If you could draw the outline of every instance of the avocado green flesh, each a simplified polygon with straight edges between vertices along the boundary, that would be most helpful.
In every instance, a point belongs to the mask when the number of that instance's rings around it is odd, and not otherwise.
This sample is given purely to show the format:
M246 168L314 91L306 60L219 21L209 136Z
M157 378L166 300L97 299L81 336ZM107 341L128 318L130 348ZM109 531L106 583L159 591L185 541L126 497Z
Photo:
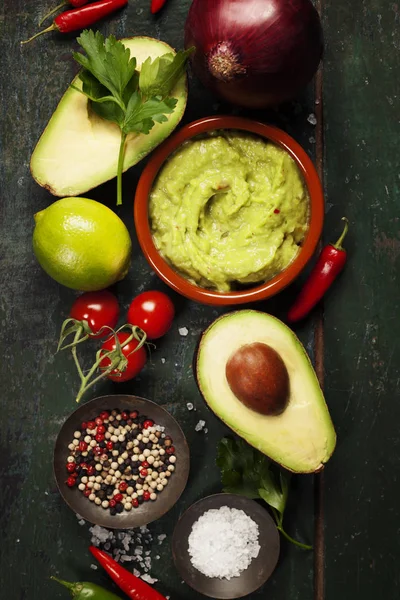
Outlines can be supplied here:
M31 173L36 181L56 196L77 196L117 176L117 165L121 134L118 126L99 117L90 110L87 97L70 87L63 96L40 139L31 157ZM174 111L165 123L156 123L149 134L129 134L126 144L123 170L125 171L138 162L173 132L183 116L187 99L187 82L184 74L170 94L178 100ZM173 51L171 47L161 41L145 37L135 37L121 40L131 51L131 55L137 59L138 69L149 56L154 58ZM81 81L77 76L73 81L75 86L81 87Z
M287 469L297 473L309 473L319 471L329 459L335 447L336 435L326 403L313 368L306 352L299 340L287 326L276 318L261 312L250 310L243 310L220 317L205 332L200 343L197 360L197 378L200 389L208 405L220 419L250 444ZM277 416L266 416L253 411L241 403L233 394L226 379L225 371L226 363L231 355L244 344L249 344L256 341L267 344L277 351L283 360L289 373L290 395L288 406L283 413Z

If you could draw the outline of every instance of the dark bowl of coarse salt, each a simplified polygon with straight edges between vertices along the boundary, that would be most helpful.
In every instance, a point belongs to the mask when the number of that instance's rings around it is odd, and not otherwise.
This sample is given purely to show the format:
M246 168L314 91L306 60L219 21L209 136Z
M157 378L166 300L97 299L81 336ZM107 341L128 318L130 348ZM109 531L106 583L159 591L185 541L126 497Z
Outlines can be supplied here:
M72 413L63 424L56 441L54 453L54 474L61 495L69 507L87 521L106 528L127 529L145 525L163 516L178 500L187 484L190 460L189 449L184 435L177 421L161 406L147 399L128 395L107 395L87 402Z
M200 500L194 504L182 515L175 528L172 543L173 560L178 571L187 584L200 593L215 599L231 600L245 596L255 591L263 585L274 571L279 557L280 545L279 534L275 524L266 509L253 500L233 494L222 493L209 496Z

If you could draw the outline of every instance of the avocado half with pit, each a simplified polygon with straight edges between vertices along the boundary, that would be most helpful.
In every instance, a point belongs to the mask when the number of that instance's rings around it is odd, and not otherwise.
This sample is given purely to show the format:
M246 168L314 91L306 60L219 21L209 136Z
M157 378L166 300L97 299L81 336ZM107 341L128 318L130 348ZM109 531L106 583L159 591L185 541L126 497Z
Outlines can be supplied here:
M36 146L31 158L30 167L33 178L42 186L56 196L79 196L91 189L117 176L117 165L121 135L118 126L99 117L90 108L88 100L84 95L70 87L63 96ZM125 171L137 163L169 136L179 123L184 113L187 100L187 80L184 74L170 94L178 100L174 111L165 123L156 123L149 135L129 133L126 145L123 170ZM120 40L137 60L137 69L149 57L154 58L174 51L168 44L152 38L144 37L134 37ZM79 88L83 85L77 76L72 82Z
M333 453L336 442L336 435L326 403L315 372L304 347L292 331L283 323L273 316L254 310L242 310L221 316L204 332L200 341L196 364L197 381L201 392L210 409L235 432L253 446L287 469L297 473L310 473L320 471Z

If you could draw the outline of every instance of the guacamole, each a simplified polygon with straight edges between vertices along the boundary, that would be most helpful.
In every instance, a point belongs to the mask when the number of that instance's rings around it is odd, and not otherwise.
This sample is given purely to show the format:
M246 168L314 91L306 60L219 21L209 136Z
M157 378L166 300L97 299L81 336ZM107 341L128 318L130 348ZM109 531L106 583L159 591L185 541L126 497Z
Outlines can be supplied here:
M225 130L185 142L162 167L151 192L149 210L151 227L155 245L164 258L181 274L197 285L221 291L229 291L239 284L250 284L268 280L287 267L297 254L308 227L309 207L308 192L298 167L288 153L265 139L241 132Z

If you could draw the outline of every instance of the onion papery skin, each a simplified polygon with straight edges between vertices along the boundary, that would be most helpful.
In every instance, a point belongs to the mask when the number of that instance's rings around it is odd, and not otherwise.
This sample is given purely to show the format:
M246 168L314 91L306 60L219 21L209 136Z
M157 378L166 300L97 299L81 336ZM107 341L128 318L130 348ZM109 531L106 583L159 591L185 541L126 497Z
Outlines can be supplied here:
M323 36L319 14L310 0L194 0L189 11L185 27L185 48L195 47L195 52L191 58L194 72L202 82L224 100L243 107L257 109L269 107L291 99L310 81L317 70L323 51Z

